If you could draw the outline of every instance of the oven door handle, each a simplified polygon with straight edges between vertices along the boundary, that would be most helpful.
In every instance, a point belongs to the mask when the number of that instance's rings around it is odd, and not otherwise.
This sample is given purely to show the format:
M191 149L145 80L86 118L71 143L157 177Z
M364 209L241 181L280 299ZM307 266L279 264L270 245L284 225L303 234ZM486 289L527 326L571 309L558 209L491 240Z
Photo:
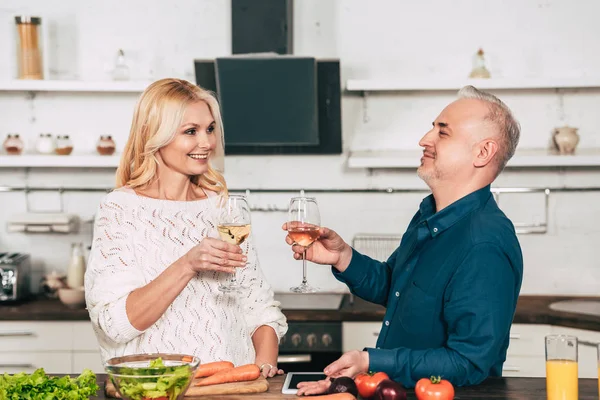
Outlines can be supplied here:
M312 358L310 354L301 354L299 355L279 355L277 359L278 364L283 363L296 363L311 362Z

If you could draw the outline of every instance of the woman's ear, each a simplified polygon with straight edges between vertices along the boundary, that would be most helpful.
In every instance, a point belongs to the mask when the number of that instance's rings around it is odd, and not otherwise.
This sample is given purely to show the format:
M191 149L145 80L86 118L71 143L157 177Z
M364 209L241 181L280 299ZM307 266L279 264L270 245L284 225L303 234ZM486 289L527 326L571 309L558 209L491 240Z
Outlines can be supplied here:
M474 162L474 166L477 168L481 168L487 165L491 162L498 151L499 147L497 141L493 139L488 138L480 142L475 146L476 152Z

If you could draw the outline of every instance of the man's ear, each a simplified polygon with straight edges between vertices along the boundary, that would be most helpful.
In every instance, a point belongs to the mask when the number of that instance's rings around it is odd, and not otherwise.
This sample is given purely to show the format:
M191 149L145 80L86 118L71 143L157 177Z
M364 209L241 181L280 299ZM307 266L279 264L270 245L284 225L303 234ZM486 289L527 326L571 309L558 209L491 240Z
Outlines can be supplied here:
M498 151L499 148L498 143L496 140L489 138L478 143L474 148L475 152L474 166L477 168L481 168L486 166L491 162Z

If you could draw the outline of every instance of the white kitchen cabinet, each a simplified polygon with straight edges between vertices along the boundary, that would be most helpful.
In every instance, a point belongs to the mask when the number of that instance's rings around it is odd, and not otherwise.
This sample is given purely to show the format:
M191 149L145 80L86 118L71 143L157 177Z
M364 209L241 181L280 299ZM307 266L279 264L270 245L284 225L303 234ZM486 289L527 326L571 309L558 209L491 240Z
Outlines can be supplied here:
M595 346L586 345L589 343L600 344L600 332L555 326L553 330L553 334L559 334L576 336L580 342L578 346L578 369L580 378L598 378L598 365L597 350Z
M0 324L0 352L9 351L22 351L26 352L43 351L71 351L73 337L72 322L21 321L2 321Z
M97 373L104 372L101 362L99 347L90 322L86 321L1 321L0 326L0 373L32 372L38 368L43 367L47 373L58 373L79 374L83 369L87 368Z
M5 373L13 374L21 372L31 373L40 368L44 368L45 372L49 374L56 373L71 373L72 363L72 353L69 351L62 351L60 352L4 352L0 353L0 374Z
M524 324L513 324L511 331L511 339L506 360L503 367L503 376L538 377L545 377L545 336L552 334L560 334L576 336L581 341L596 343L600 343L600 332L546 325ZM598 378L598 371L597 350L593 347L580 344L578 354L579 363L578 368L580 378Z
M544 337L552 333L554 328L550 325L526 324L512 324L510 332L510 340L509 347L507 351L507 357L512 355L519 356L540 356L545 357L545 344Z
M101 358L100 352L73 352L72 365L71 372L75 374L79 374L85 369L89 369L96 373L105 373Z
M342 348L343 352L354 350L361 350L365 347L375 347L382 324L382 322L344 322L342 325Z
M99 352L100 350L98 342L92 326L91 322L85 321L79 321L75 322L72 322L73 338L72 351L78 351Z

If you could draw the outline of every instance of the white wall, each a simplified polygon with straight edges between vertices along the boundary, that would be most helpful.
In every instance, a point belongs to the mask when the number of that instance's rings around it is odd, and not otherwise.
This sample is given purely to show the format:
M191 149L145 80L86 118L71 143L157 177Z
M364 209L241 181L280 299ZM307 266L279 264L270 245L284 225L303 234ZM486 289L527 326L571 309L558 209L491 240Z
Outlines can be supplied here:
M473 52L483 46L493 77L548 77L593 76L600 68L600 54L596 51L600 29L593 18L600 13L600 2L560 0L518 1L383 1L339 0L335 1L301 0L295 1L295 54L341 58L343 79L402 76L461 78L469 74ZM48 29L47 43L49 68L53 79L107 80L117 50L122 47L130 63L132 79L155 79L171 75L194 81L192 59L230 54L230 13L228 0L184 0L174 5L158 1L78 1L4 0L0 5L0 80L14 78L14 15L22 13L41 15ZM367 102L368 122L364 122L363 101L359 96L343 97L344 154L340 156L233 157L226 159L226 178L232 188L370 188L395 187L426 188L412 171L381 171L349 170L345 165L348 149L413 148L444 105L453 99L453 93L371 94ZM559 193L551 195L549 232L544 235L520 235L525 257L524 293L596 294L600 292L599 243L600 192L583 193ZM40 132L72 135L78 153L91 151L99 134L112 134L120 150L127 137L135 94L40 93L33 99L24 93L0 92L0 135L19 131L31 145ZM550 90L497 92L511 107L523 125L521 148L546 148L552 128L566 123L580 128L581 147L600 147L600 132L597 128L600 90L586 89L556 93ZM324 224L337 230L350 241L359 232L402 233L424 194L365 195L319 194ZM284 291L301 279L301 264L292 259L280 229L286 213L254 213L254 231L265 271L276 290ZM31 252L38 268L65 270L71 241L81 240L89 243L89 225L75 236L9 234L0 228L0 249ZM114 171L0 169L0 184L111 186ZM495 187L600 186L600 170L547 170L508 170L499 177ZM538 221L542 216L540 196L502 196L501 205L516 223ZM92 217L102 193L64 193L66 211L79 213L84 220ZM0 224L13 213L25 210L24 193L0 193ZM343 290L325 267L311 266L308 279L326 290ZM30 194L32 208L53 208L59 204L56 193ZM251 196L254 204L286 206L291 194Z

